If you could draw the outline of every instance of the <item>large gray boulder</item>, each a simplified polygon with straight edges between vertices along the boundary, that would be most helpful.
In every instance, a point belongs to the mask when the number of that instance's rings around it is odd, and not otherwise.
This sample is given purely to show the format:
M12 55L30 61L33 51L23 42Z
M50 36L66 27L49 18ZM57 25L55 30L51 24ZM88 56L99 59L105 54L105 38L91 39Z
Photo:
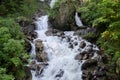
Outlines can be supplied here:
M75 8L74 4L73 6L73 1L69 0L67 0L65 1L60 4L57 4L60 6L55 8L53 6L53 11L56 11L56 15L55 13L54 17L50 16L50 21L53 27L54 27L61 30L71 30L75 25L75 20L74 16L76 11Z

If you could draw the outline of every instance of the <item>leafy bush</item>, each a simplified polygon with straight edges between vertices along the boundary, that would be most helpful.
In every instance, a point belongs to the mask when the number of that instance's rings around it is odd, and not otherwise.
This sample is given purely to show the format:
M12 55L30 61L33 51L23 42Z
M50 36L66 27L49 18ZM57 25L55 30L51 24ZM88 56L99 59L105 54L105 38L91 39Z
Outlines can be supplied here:
M111 68L113 72L115 72L115 68L114 64L116 64L116 62L120 57L120 0L87 0L83 2L82 7L78 9L78 12L81 13L81 17L87 25L89 25L93 27L96 27L98 31L100 36L98 40L97 39L97 44L99 44L99 45L104 51L104 52L110 56L111 56L111 60L109 64L110 65L114 67Z
M23 58L25 53L26 55L26 52L24 50L24 37L22 33L20 31L20 26L16 23L15 23L14 19L4 18L0 18L0 58L1 56L0 61L0 80L14 80L14 78L18 80L22 80L25 76L24 68L23 64L25 64L22 60L22 56ZM21 77L21 74L17 74L20 69L24 74L23 73Z

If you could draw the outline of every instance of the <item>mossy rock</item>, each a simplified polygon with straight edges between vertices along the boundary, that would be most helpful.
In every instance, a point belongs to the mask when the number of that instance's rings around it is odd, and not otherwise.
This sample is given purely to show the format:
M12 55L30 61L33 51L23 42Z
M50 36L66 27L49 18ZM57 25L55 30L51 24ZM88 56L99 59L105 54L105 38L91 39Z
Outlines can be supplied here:
M73 26L75 25L75 21L74 16L76 11L72 1L67 0L65 1L61 2L63 3L58 4L58 6L55 6L56 8L53 7L52 11L53 9L53 14L52 15L54 16L50 16L50 21L53 27L61 30L69 30L74 29Z

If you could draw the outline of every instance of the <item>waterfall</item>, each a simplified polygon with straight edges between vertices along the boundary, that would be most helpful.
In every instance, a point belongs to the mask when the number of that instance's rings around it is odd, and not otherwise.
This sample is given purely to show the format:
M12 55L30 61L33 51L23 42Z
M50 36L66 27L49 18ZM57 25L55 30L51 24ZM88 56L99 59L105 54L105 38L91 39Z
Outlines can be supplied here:
M36 28L35 32L37 32L37 38L32 41L34 42L31 42L32 49L31 50L31 61L34 61L35 65L41 64L40 65L44 64L44 62L38 62L36 59L36 50L35 43L37 40L41 40L43 45L43 51L47 53L47 59L48 57L47 66L43 67L39 70L36 68L35 70L31 70L32 76L32 80L82 80L82 72L81 67L85 60L77 60L75 59L76 55L80 54L81 52L89 50L89 45L93 45L92 44L83 39L79 36L74 34L76 32L72 31L66 31L62 33L62 36L58 36L56 35L52 36L48 36L47 37L46 32L50 30L48 23L48 15L44 15L37 19L36 24ZM77 12L76 11L75 17L76 23L79 27L83 25ZM51 5L51 9L52 8L56 0L51 0L50 7ZM86 47L82 48L80 46L83 41L84 41L86 45L84 46ZM98 50L98 49L94 44L93 46L93 50ZM94 54L95 55L91 58L94 58L98 55ZM45 0L40 0L43 1ZM58 33L59 35L59 32Z
M54 5L57 0L51 0L50 5L50 6L52 9Z
M40 71L36 71L38 70L34 71L32 69L31 73L32 71L32 80L82 80L82 74L81 67L85 60L80 60L82 61L75 60L75 56L81 52L87 50L89 45L91 45L92 44L84 40L80 37L76 35L74 35L74 31L65 31L64 34L64 38L56 36L46 36L45 32L48 30L49 30L48 19L48 15L44 15L46 16L41 16L36 22L36 30L35 30L38 34L38 38L36 38L33 42L32 44L31 42L32 48L31 55L35 55L36 54L35 49L35 47L34 42L39 39L43 41L42 42L44 46L44 50L47 54L49 61L47 62L48 64L46 68L44 68L44 69L41 74L40 74L36 76L36 72L42 72ZM82 49L82 48L79 47L79 46L82 41L85 41L86 45L86 47ZM36 58L32 59L36 61L37 64L41 63L36 60L34 59ZM70 44L73 45L73 48L69 48ZM70 38L70 41L68 41L68 38ZM77 44L77 45L75 44L76 42Z
M77 11L75 14L75 18L76 24L78 27L82 27L83 25L81 20L80 17L79 18Z

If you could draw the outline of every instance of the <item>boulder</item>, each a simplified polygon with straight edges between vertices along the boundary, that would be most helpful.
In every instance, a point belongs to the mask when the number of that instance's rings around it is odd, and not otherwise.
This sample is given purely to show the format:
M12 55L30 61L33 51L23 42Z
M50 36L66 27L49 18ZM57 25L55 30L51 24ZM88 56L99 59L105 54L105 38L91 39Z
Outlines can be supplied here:
M91 67L93 67L97 66L97 60L91 59L89 59L85 61L81 67L82 70L85 70Z
M43 50L43 45L41 40L39 39L37 40L35 40L35 45L37 53L38 52Z
M59 33L58 31L56 35L59 37L62 37L64 34L64 32L60 31L62 32L59 31Z
M53 15L56 17L50 16L50 22L54 28L62 30L71 30L72 28L75 24L75 18L74 20L75 11L76 11L72 1L67 0L65 1L60 4L59 5L58 3L59 7L56 7L55 10L57 10L57 14Z
M75 60L80 60L78 61L82 60L85 60L89 58L89 53L85 51L82 52L75 56Z
M36 61L31 61L30 65L29 66L30 69L32 70L36 70Z
M35 28L35 24L30 24L24 27L22 27L22 32L26 35L30 35L34 32Z
M69 48L73 49L74 47L72 43L69 43Z
M26 52L30 52L31 48L31 44L30 44L29 40L25 39L25 50Z
M37 52L36 57L38 62L45 62L45 64L48 60L47 55L47 53L46 53L42 51L43 52Z
M83 70L82 77L83 80L92 80L93 76L92 76L91 72L87 71L88 70Z
M25 69L26 76L25 76L24 80L32 80L32 75L30 70L32 70L30 68L26 66Z
M80 42L80 43L79 47L82 48L84 48L86 45L85 41L84 41Z
M78 44L78 42L74 42L74 45L77 46Z
M82 56L83 55L79 54L75 56L75 60L80 60L78 61L82 60Z
M44 33L48 36L52 36L53 34L52 30L51 29L47 31Z

